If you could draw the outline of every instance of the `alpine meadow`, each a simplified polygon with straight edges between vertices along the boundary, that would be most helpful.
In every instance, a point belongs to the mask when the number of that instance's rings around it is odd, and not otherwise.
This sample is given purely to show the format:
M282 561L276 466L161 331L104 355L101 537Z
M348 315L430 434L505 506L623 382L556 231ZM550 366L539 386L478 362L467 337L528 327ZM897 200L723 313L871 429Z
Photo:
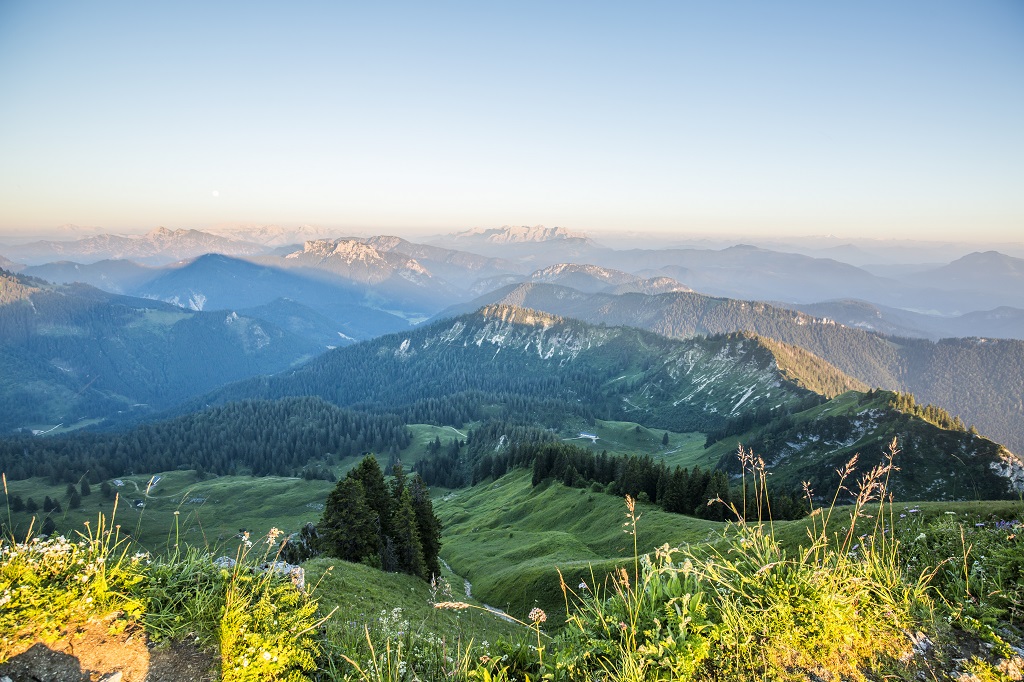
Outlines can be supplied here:
M481 4L352 3L119 5L11 2L0 7L0 637L0 682L1010 682L1024 677L1024 90L1024 14L1015 2L866 4L558 3Z

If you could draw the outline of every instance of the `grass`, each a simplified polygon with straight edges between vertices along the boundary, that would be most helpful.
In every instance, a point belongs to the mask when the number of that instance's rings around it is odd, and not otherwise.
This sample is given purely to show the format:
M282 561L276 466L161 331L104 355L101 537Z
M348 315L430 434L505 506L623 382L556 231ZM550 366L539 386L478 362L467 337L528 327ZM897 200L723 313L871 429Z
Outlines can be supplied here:
M129 476L120 479L125 486L114 488L120 496L118 519L123 534L130 535L140 547L155 554L165 552L177 542L215 551L243 530L276 527L297 530L306 522L319 520L323 503L334 483L275 477L224 476L198 481L194 471L173 471L155 475L161 477L155 486L148 486L153 477L149 474ZM70 534L82 529L85 521L94 520L98 512L109 512L114 501L103 497L97 484L92 484L92 494L83 498L80 509L69 509L65 484L51 485L42 478L8 482L11 497L18 494L26 501L30 496L41 506L46 495L60 502L64 511L51 515L59 532ZM24 537L33 516L24 512L11 515L13 537ZM41 511L36 514L36 528L41 527L45 514ZM139 509L132 503L139 499L146 505ZM176 525L179 530L176 539L170 532Z
M140 624L152 641L194 639L219 651L222 680L310 680L309 674L317 669L321 645L318 629L322 624L315 599L272 571L257 571L256 565L274 557L279 533L273 528L266 537L267 543L254 549L248 539L239 545L233 563L218 568L207 554L191 549L156 558L136 549L119 531L119 527L101 515L74 539L56 535L19 542L8 536L0 539L0 663L38 641L47 642L89 620L104 622L112 633Z
M529 470L514 471L498 481L455 492L435 501L435 510L446 528L441 555L457 573L472 581L474 594L524 620L531 609L538 606L557 615L565 606L557 581L556 566L573 579L589 578L592 566L598 573L632 557L632 539L623 532L622 526L608 521L621 517L621 501L615 496L548 483L533 489ZM722 524L664 512L653 505L641 508L644 520L638 535L641 547L698 542L716 536Z
M466 651L472 650L474 659L490 653L492 643L522 636L522 627L479 609L468 609L453 611L437 609L434 604L458 598L473 604L477 603L462 596L462 584L452 585L444 579L432 585L409 575L384 573L374 568L324 557L304 563L307 579L316 586L321 613L333 613L325 633L327 652L325 665L330 679L358 679L360 669L369 676L383 653L389 666L406 670L409 676L416 674L422 679L439 679L439 673L452 671L464 663Z
M48 636L74 620L121 613L114 622L141 622L152 639L196 638L222 653L221 679L452 680L778 680L956 679L967 672L985 680L1012 679L1015 651L1021 640L1024 596L1024 505L1020 502L894 504L886 494L886 463L858 482L843 480L857 497L853 507L826 503L805 520L783 523L754 522L723 524L670 514L627 498L627 509L613 496L551 483L532 488L529 471L516 471L495 482L448 494L434 504L446 527L442 557L471 581L475 598L508 608L519 623L499 618L465 595L455 574L432 586L414 578L322 557L305 563L308 594L302 595L287 582L248 568L274 554L276 529L262 537L236 538L234 523L216 545L186 548L184 530L194 521L170 503L196 490L188 472L171 472L150 489L151 503L141 512L172 523L147 532L166 553L155 557L138 552L103 518L84 528L80 541L0 542L0 628L8 656L15 640ZM240 524L257 530L275 512L299 503L318 482L228 477L202 482L241 512L270 495L270 507ZM747 454L744 467L763 504L765 472L761 461ZM210 548L239 560L234 566L214 567Z
M647 454L659 461L665 461L667 465L691 468L695 465L705 466L718 460L709 458L703 447L705 439L704 434L693 432L678 433L659 429L650 429L634 422L595 420L594 425L579 430L597 436L599 440L568 436L563 439L596 452L606 451L612 455L628 455ZM669 446L663 445L663 435L669 433Z

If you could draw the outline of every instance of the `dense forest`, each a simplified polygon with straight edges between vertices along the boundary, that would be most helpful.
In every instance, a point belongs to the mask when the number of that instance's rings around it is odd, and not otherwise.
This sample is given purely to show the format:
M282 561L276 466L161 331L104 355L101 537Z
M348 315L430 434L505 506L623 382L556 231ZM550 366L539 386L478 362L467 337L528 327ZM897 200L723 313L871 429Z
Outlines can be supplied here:
M588 488L618 496L629 495L641 501L657 504L666 511L715 520L731 518L730 504L736 499L738 508L743 509L741 490L731 490L730 474L720 469L670 467L646 455L613 456L604 451L598 454L576 445L557 441L550 432L507 423L494 422L469 432L467 441L451 440L445 445L438 438L431 449L431 454L417 462L414 468L428 484L447 487L462 487L497 478L514 469L531 468L534 487L552 480L569 487ZM775 519L797 518L807 511L796 490L782 493L772 491L772 512Z
M376 415L339 408L318 398L290 398L277 401L244 401L216 407L163 422L143 425L122 433L87 433L42 438L26 436L0 440L0 469L11 479L44 476L52 481L76 482L84 476L94 483L133 472L156 472L177 469L196 469L199 473L295 476L310 475L329 477L329 472L320 466L320 462L360 455L369 451L387 454L409 446L411 435L401 420L393 415Z

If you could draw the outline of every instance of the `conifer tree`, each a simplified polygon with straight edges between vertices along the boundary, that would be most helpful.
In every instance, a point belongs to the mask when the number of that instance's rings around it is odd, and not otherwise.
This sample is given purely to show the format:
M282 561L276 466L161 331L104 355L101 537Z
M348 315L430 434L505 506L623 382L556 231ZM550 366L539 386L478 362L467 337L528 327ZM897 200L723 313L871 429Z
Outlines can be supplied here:
M376 558L380 548L380 542L377 531L376 514L367 504L362 482L350 476L339 481L325 502L324 511L318 528L320 549L326 554L357 563L369 557Z
M384 538L390 535L391 505L391 497L382 472L376 459L372 454L367 454L356 468L350 471L348 475L361 483L364 489L366 505L377 515L378 532L382 548L384 544Z
M429 490L421 478L416 474L412 479L409 485L410 492L423 551L424 560L428 576L440 576L439 554L441 543L442 523L433 510Z
M407 573L423 578L427 578L427 570L415 512L411 495L409 489L404 489L399 499L396 503L392 522L394 547L399 569Z
M400 461L396 461L392 468L392 472L393 478L390 489L392 500L399 501L406 485L406 476L402 465Z

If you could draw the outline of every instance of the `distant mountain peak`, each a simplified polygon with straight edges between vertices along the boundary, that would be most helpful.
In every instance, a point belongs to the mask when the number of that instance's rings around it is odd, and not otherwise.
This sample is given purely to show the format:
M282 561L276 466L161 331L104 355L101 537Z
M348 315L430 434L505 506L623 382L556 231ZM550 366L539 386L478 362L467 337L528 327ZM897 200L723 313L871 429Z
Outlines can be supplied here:
M510 243L541 242L572 239L589 240L585 234L571 231L565 228L557 227L548 228L542 225L532 226L511 226L507 225L500 228L475 228L450 235L454 239L459 240L482 241L495 244Z
M1000 271L1017 273L1024 272L1024 260L1010 256L994 250L970 253L950 263L948 268L982 268L997 267Z

